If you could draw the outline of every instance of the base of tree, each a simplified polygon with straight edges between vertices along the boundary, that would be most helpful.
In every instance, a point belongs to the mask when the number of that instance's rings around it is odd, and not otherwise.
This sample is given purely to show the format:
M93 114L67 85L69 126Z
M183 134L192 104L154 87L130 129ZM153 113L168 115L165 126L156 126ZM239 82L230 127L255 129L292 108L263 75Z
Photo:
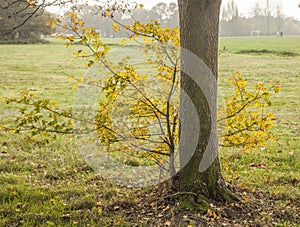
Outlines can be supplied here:
M17 39L5 40L1 40L0 38L0 44L49 44L50 42L46 40L42 39L28 38L30 39Z
M284 213L275 205L282 200L265 192L255 191L245 188L240 188L236 186L232 186L228 189L229 193L228 196L233 199L232 202L224 202L208 200L204 197L200 196L195 201L195 194L188 192L175 192L169 184L164 183L160 185L143 189L127 189L122 189L122 194L126 194L123 200L120 198L115 198L114 202L110 201L107 205L101 200L103 215L112 220L116 216L124 215L124 221L130 226L186 226L190 225L195 226L231 226L239 224L242 226L266 226L272 223L282 222L282 220L291 221L298 224L300 220L290 220L292 213L295 217L295 212L299 212L299 202L292 200L290 205L286 207ZM189 203L181 203L183 198ZM235 198L239 198L237 201Z
M202 191L199 191L199 189L196 193L190 192L184 193L183 192L181 197L180 198L180 205L181 209L195 212L203 214L207 213L208 210L212 209L211 205L210 204L213 200L209 199L208 192L207 192L204 187ZM218 186L216 197L214 199L215 202L223 203L224 204L228 203L237 202L240 200L231 190L231 189L226 186L224 181L222 180L221 180Z

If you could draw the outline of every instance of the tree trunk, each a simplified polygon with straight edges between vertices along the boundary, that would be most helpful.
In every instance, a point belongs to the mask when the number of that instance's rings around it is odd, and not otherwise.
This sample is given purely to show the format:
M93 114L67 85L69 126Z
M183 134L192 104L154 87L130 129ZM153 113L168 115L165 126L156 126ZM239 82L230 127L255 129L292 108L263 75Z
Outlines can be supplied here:
M219 17L221 0L178 0L180 19L181 47L184 48L181 52L181 65L182 69L181 76L181 88L182 88L180 112L181 126L180 135L179 150L181 170L179 174L180 191L184 192L193 192L197 194L199 199L204 197L218 200L223 199L220 183L221 179L220 168L218 157L218 148L216 114L217 84L218 64L218 43ZM190 102L193 104L194 112L191 108Z

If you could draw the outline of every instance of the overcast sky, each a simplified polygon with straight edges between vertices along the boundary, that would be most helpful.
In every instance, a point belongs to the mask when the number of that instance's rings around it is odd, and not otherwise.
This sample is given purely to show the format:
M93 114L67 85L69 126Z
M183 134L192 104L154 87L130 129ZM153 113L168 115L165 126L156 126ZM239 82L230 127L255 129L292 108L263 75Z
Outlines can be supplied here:
M288 16L291 16L300 19L300 9L298 6L300 2L300 0L272 0L275 1L281 1L284 13ZM242 15L247 15L257 1L261 2L263 0L235 0ZM138 0L136 1L145 4L145 8L150 8L160 2L170 3L171 2L178 2L174 0ZM222 4L225 5L231 0L222 0Z

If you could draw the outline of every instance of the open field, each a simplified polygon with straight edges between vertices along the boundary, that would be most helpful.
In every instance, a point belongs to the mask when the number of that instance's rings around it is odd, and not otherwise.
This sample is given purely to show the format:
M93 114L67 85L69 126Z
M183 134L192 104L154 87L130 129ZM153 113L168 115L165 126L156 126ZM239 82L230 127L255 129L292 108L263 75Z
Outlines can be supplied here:
M104 180L85 163L71 136L59 136L57 140L47 145L39 141L28 143L25 135L13 135L0 131L0 226L133 226L142 223L152 223L160 218L162 224L172 220L172 210L154 206L152 211L139 204L145 191L138 189L125 189ZM232 226L237 222L242 226L254 224L258 226L300 226L300 220L300 114L300 37L268 38L262 37L258 38L220 38L221 56L219 74L220 94L226 96L232 92L227 85L228 76L237 69L251 82L281 80L282 91L274 96L272 110L275 115L277 124L273 130L280 136L278 143L272 143L264 150L243 153L236 149L221 149L221 162L225 167L223 172L227 182L241 192L245 203L255 200L256 204L261 202L252 216L232 216L232 220L228 219L211 220L206 216L212 223L220 221ZM57 100L59 107L72 107L74 92L71 82L66 75L81 75L86 71L83 61L79 59L74 59L72 55L76 47L66 49L61 41L54 41L49 45L0 45L0 96L17 96L21 90L30 90L38 96ZM0 125L11 121L17 113L17 107L0 102ZM182 222L184 226L195 223L203 217L188 213ZM120 59L122 52L115 51L113 56ZM106 42L113 43L112 48L116 48L117 39L111 40ZM156 198L151 193L150 198ZM163 215L158 218L156 214Z

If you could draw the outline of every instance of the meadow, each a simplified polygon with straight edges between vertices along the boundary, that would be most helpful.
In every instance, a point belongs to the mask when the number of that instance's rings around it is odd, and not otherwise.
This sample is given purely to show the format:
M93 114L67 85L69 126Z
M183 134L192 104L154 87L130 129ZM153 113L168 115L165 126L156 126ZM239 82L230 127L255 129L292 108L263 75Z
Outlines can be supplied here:
M255 202L254 214L238 216L232 215L232 220L209 214L203 217L188 213L182 221L182 226L197 224L197 219L206 220L213 223L224 223L230 226L235 224L265 226L300 226L300 133L299 129L300 117L300 37L267 38L258 36L257 38L220 38L220 56L219 77L220 97L230 95L232 91L228 84L228 76L238 70L247 78L250 84L260 81L268 82L281 80L281 92L272 97L273 103L271 109L277 119L273 131L279 135L279 140L268 144L265 149L243 152L238 149L220 149L220 156L224 176L229 185L241 193L244 204ZM153 206L153 210L144 208L142 197L147 189L130 189L118 186L105 180L86 163L76 145L72 136L59 136L49 144L45 144L39 140L28 142L26 133L16 135L0 131L0 226L137 226L154 223L161 225L174 224L172 209ZM72 107L74 94L72 81L68 80L68 75L79 76L87 72L82 59L75 59L72 55L77 46L67 49L62 42L50 39L51 44L26 45L0 45L0 97L18 96L21 90L29 90L38 96L57 100L59 108ZM18 112L18 106L0 102L0 124L10 124ZM125 52L117 51L119 39L105 39L114 50L112 57L118 60ZM159 198L161 194L150 194L151 199ZM162 215L158 220L156 214Z

